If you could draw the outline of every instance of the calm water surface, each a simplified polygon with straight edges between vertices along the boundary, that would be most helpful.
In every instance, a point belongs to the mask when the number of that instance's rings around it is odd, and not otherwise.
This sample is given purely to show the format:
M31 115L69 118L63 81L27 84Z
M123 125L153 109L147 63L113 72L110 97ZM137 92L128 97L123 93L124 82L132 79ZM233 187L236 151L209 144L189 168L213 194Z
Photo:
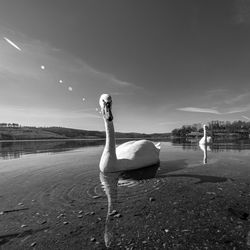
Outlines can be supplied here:
M63 213L78 213L82 211L86 214L99 210L106 211L104 218L97 218L104 223L97 236L88 234L88 242L90 237L95 237L94 242L103 242L107 248L113 244L120 244L124 241L128 246L133 240L134 236L129 229L136 230L140 235L141 231L138 224L121 225L113 221L127 214L133 212L138 218L142 216L141 209L147 210L145 201L153 202L158 193L162 192L168 187L169 177L188 177L184 172L178 175L179 171L200 168L200 167L215 169L214 176L210 174L206 179L198 175L188 175L197 183L209 182L214 183L224 182L229 179L223 175L216 173L216 169L226 166L237 169L234 176L229 177L233 178L239 176L242 169L246 169L249 165L250 159L250 141L220 142L207 147L201 147L196 143L185 143L166 141L161 143L160 164L146 169L120 173L108 174L99 173L98 165L104 145L104 140L77 140L75 141L34 141L0 142L0 186L2 194L9 192L9 184L11 183L14 195L8 200L2 198L0 210L7 210L19 203L25 204L36 203L37 211L57 218ZM144 231L145 240L143 244L147 244L147 236ZM119 237L115 236L119 232ZM131 207L134 203L135 208ZM89 227L92 228L90 221Z

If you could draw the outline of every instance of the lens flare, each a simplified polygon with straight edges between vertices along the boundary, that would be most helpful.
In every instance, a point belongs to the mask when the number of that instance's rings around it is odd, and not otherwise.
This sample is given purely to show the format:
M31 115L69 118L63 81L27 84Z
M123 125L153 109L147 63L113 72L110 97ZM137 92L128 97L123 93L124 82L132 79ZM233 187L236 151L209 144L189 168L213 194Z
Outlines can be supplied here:
M73 89L70 85L68 88L69 91L72 91Z
M16 44L6 37L4 37L5 41L9 43L9 44L15 48L20 51L22 51L21 48L16 45Z

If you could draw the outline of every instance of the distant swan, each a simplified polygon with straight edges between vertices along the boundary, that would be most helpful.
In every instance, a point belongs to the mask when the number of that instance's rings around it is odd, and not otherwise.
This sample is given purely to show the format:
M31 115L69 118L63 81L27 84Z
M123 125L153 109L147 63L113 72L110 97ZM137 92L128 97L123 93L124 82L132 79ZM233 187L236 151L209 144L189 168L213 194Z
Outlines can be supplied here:
M212 137L211 136L207 136L206 131L207 126L205 125L203 125L204 136L203 136L199 142L199 144L210 144L212 141Z
M200 149L203 151L203 164L207 164L207 159L208 159L207 155L207 151L211 151L210 146L206 144L199 144Z
M100 160L99 167L102 172L114 172L128 170L137 169L153 165L158 163L159 161L160 143L154 144L152 141L146 140L130 141L122 144L116 148L115 143L115 135L113 123L113 116L111 111L112 105L112 99L110 95L106 94L102 94L100 98L99 102L101 109L105 126L106 136L106 143Z

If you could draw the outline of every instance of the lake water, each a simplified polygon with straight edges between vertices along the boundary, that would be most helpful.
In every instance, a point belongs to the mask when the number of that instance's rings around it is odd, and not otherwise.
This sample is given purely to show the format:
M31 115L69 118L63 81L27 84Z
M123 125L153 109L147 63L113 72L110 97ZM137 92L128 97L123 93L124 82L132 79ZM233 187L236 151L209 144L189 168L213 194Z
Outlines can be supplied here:
M66 141L38 141L0 142L0 210L2 223L0 227L0 246L4 248L28 249L33 243L45 249L103 249L107 247L126 249L208 249L230 249L234 247L246 249L248 243L250 199L250 141L220 142L207 147L201 147L196 143L185 143L166 141L161 142L160 164L146 169L121 173L107 174L100 174L98 166L104 144L103 140L71 140ZM240 217L239 212L245 213L245 217ZM118 144L124 141L117 141Z

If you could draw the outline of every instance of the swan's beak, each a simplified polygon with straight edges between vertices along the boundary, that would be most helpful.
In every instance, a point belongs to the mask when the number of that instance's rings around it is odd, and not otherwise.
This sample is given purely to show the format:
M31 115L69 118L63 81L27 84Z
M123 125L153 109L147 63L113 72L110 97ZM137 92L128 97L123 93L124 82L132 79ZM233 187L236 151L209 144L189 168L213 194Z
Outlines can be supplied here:
M105 102L104 105L103 110L103 114L106 120L111 121L113 120L113 116L111 110L111 102Z

